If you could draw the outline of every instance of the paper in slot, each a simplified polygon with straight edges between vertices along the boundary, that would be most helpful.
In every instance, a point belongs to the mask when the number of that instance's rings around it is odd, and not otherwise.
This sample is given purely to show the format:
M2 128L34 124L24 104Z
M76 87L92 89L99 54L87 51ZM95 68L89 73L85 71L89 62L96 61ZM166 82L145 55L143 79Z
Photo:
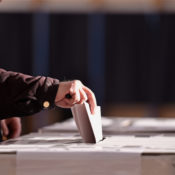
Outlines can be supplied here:
M77 104L75 105L71 108L74 119L81 136L82 136L84 142L87 143L96 143L102 140L103 139L102 128L101 115L101 111L100 106L97 106L95 110L95 114L93 116L90 110L89 104L85 102L82 104Z

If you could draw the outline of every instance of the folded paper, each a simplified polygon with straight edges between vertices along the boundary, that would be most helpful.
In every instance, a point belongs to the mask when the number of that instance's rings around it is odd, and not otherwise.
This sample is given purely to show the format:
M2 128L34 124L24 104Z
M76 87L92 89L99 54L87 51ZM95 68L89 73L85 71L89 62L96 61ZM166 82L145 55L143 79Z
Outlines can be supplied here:
M99 106L97 106L95 110L95 114L93 115L90 110L89 104L85 102L86 103L81 104L77 104L75 105L71 108L74 119L81 136L82 136L84 142L87 143L96 143L102 140L103 139L102 130L101 115L101 111Z

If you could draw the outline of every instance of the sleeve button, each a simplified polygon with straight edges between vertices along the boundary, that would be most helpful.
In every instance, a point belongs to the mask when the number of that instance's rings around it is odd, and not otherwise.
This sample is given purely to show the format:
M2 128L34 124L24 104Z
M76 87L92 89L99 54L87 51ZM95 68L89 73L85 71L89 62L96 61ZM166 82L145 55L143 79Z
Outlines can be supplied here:
M48 108L50 105L51 104L47 101L44 101L43 106L44 108Z

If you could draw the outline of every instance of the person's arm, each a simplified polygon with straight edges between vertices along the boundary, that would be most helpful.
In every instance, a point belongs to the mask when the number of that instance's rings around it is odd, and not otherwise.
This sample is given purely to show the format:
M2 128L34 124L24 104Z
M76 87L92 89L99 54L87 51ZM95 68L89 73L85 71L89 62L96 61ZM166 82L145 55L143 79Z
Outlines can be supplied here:
M86 101L90 104L91 112L94 113L96 105L96 101L95 96L91 90L85 86L78 80L69 81L65 82L59 82L59 80L53 78L41 76L36 76L36 77L15 72L7 71L3 69L0 69L0 119L9 118L14 116L18 116L20 117L34 114L40 111L45 108L51 108L56 105L65 108L69 108L76 104L80 104ZM68 93L72 98L65 98Z
M8 118L10 117L17 116L21 117L24 116L31 115L40 111L46 107L45 104L49 104L48 108L49 107L52 108L55 104L55 99L58 89L59 84L59 80L48 77L40 76L32 77L34 76L27 75L20 73L15 72L7 71L3 69L0 69L0 119Z
M86 101L90 104L91 112L94 113L96 105L96 101L95 96L91 90L85 86L78 80L63 82L59 82L59 80L48 77L39 76L35 77L29 75L25 75L21 73L14 72L3 70L5 69L0 69L0 125L2 129L2 133L4 137L10 138L14 138L19 136L21 132L21 125L20 118L14 117L15 115L20 117L24 116L31 115L40 111L45 108L51 108L55 105L65 108L69 108L76 104L80 104ZM71 98L66 98L67 93Z

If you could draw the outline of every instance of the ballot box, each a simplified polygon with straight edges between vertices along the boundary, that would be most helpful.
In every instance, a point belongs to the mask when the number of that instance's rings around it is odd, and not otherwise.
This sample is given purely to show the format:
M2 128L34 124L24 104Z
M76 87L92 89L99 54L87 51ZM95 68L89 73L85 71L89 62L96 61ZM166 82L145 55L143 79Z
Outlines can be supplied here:
M104 140L95 144L85 144L78 133L33 133L16 139L11 139L0 144L0 162L1 160L0 172L4 175L27 175L31 174L44 175L56 175L60 174L67 175L87 175L91 174L96 175L104 175L108 174L113 175L153 175L157 174L162 175L175 175L175 136L172 134L158 134L146 136L136 135L105 135Z
M143 118L131 118L123 117L125 118L115 117L102 117L102 121L103 131L104 134L128 134L128 133L132 134L136 133L140 134L147 133L175 133L175 119L169 118ZM39 132L78 132L77 127L73 119L72 118L60 123L56 123L39 129Z

